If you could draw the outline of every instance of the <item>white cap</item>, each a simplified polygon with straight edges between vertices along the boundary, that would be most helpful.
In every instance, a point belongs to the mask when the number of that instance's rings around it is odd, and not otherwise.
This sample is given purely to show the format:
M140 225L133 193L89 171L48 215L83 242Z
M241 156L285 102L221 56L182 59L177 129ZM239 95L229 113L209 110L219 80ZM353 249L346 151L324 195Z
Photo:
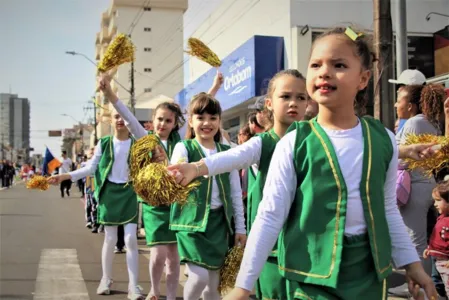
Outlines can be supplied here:
M393 79L389 79L390 83L406 85L422 85L426 82L426 78L423 73L417 70L407 69L402 72L397 80Z

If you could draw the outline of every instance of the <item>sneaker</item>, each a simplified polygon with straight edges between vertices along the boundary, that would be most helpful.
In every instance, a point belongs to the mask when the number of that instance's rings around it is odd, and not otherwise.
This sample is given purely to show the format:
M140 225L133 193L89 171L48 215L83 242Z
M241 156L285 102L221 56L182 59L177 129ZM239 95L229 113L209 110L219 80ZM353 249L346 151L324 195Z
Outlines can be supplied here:
M111 279L102 279L97 289L97 294L100 295L109 295L111 292L111 286L113 282Z
M94 233L98 233L98 227L97 226L93 226L91 232Z
M131 300L143 300L145 299L143 295L142 294L142 288L139 286L135 286L137 287L131 288L128 291L128 299Z
M409 292L407 283L403 283L405 284L392 288L388 289L388 293L393 295L396 296L403 297L407 298L410 294Z
M157 296L155 296L150 294L149 293L145 299L146 300L158 300Z
M116 253L122 253L122 249L120 249L116 246L115 245L114 253L118 254Z
M86 225L87 228L91 229L92 227L92 223L91 222L87 222Z

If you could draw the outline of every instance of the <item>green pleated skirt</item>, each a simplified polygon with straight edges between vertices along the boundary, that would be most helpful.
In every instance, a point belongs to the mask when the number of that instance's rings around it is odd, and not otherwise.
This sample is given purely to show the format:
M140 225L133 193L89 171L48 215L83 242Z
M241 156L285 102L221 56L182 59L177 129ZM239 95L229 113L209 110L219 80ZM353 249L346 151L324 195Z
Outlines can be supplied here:
M223 208L219 208L215 210L210 209L207 226L205 232L176 231L176 235L178 246L178 250L181 262L187 263L191 263L210 270L217 270L221 268L224 262L228 249L228 235L229 233L225 213Z
M386 280L380 282L377 277L370 247L369 240L367 235L358 235L360 236L345 237L342 253L342 259L339 272L337 285L337 289L315 285L301 283L296 281L286 280L288 299L323 300L353 300L357 299L370 300L378 300L387 299L386 286Z
M137 223L138 217L138 204L137 197L131 185L113 183L106 180L99 197L99 202L97 214L99 223L107 226L111 226L132 223Z
M173 244L177 242L176 237L176 233L169 229L170 213L170 206L161 206L157 207L149 205L143 202L142 208L143 212L143 217L146 240L148 246L152 246L168 244Z

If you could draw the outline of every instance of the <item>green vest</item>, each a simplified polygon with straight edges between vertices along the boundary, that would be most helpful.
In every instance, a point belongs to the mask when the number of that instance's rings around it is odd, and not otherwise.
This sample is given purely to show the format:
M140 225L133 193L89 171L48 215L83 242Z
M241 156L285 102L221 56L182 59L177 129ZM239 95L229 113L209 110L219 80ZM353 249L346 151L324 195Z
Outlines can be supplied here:
M272 156L279 138L272 128L271 130L257 135L262 139L261 157L258 166L258 171L255 175L252 167L248 167L248 186L247 209L247 232L249 233L252 224L256 217L259 205L263 197L263 191L268 171ZM273 249L272 255L277 256L277 244Z
M189 201L194 202L181 206L176 203L172 205L170 219L170 229L178 231L205 232L207 227L208 219L210 208L212 188L212 180L215 177L219 190L220 198L223 204L228 227L231 234L232 234L231 220L233 216L233 211L230 184L230 173L225 173L211 177L203 177L197 178L202 184L189 195ZM188 153L188 162L196 162L205 157L201 147L195 139L182 141L186 148ZM219 152L228 150L231 147L216 143L217 151Z
M102 154L100 161L96 169L94 177L95 179L95 196L98 201L99 196L106 181L108 176L111 171L114 161L114 153L113 140L113 136L106 136L100 139ZM134 140L135 139L131 138L131 145L130 150L134 143ZM128 160L129 162L129 155Z
M341 260L346 217L347 189L333 145L321 126L314 119L307 122L298 122L292 125L290 130L296 129L297 135L293 155L297 179L297 190L288 217L279 237L279 268L282 275L290 280L336 288ZM391 140L383 125L379 121L372 118L361 118L364 141L364 147L362 177L360 183L360 191L374 265L379 281L384 279L392 272L391 257L391 241L385 213L384 188L387 171L392 157L393 151Z

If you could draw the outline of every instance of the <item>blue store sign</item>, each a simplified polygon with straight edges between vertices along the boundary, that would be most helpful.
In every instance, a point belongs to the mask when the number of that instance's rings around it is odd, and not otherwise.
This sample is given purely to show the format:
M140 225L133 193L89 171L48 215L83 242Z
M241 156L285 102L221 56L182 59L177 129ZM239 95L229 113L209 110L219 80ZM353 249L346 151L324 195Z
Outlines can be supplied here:
M253 97L265 94L268 82L273 75L284 68L284 47L283 38L279 37L254 36L225 58L222 61L222 65L219 69L222 73L224 77L224 84L215 97L220 101L223 111L240 104ZM195 95L201 92L207 92L210 88L217 71L213 67L175 96L176 102L180 104L183 109L186 109L191 98Z

